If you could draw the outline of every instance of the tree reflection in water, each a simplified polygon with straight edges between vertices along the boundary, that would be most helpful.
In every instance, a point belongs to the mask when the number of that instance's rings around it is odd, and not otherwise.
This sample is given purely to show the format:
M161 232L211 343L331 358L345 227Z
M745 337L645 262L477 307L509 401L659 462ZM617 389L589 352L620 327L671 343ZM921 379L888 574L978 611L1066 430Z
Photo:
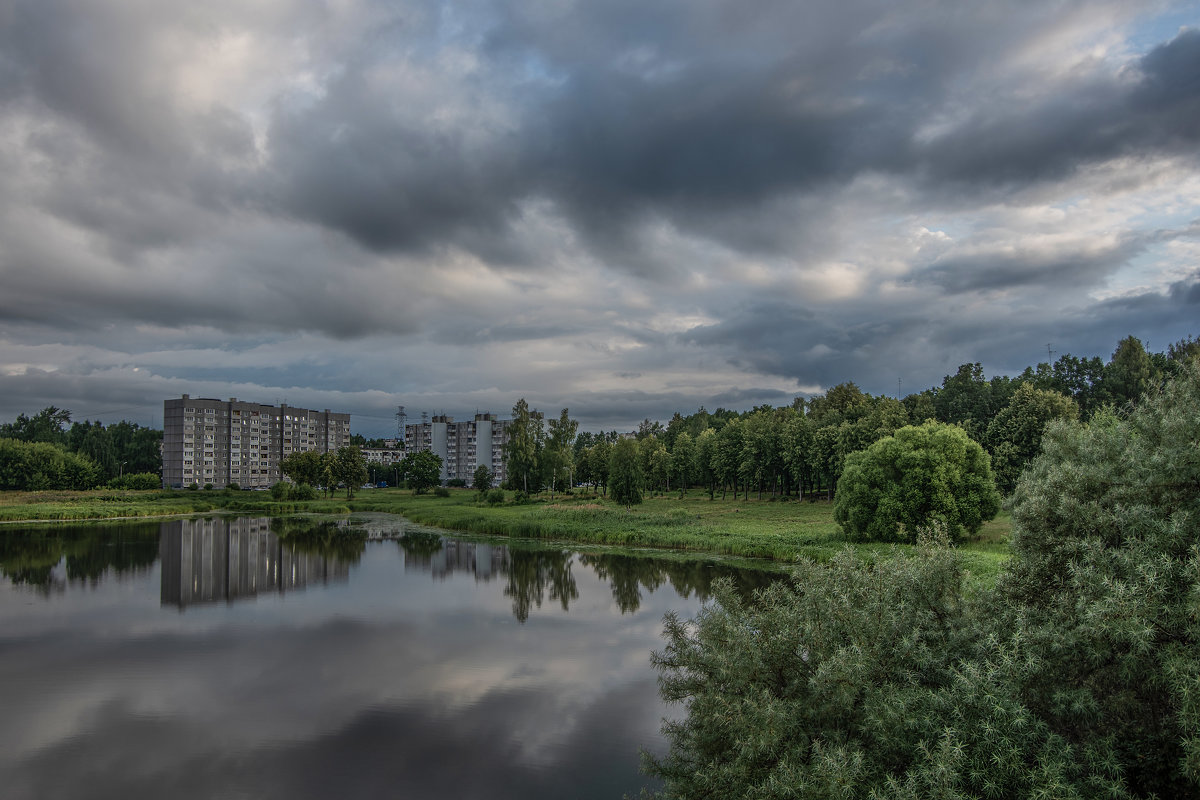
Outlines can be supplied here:
M286 545L299 552L331 559L350 565L357 564L365 551L367 537L365 531L340 521L315 519L302 517L277 517L270 520L270 530Z
M504 596L511 598L514 618L523 623L546 602L557 602L565 612L580 594L573 568L583 565L609 584L614 602L622 614L638 612L645 592L653 592L668 582L680 596L707 599L714 579L728 575L748 598L752 591L782 578L782 573L732 567L701 558L647 556L624 553L590 553L576 556L572 551L521 542L477 542L447 538L432 530L408 529L397 541L410 567L444 577L453 572L470 572L481 582L501 578L505 581ZM68 582L95 582L106 574L122 575L150 570L160 555L160 533L186 524L177 521L14 528L0 533L0 574L17 584L32 586L44 593L63 590ZM282 550L328 559L343 569L360 561L367 545L365 531L338 521L299 517L270 518L269 531L277 537Z
M514 617L522 624L526 621L533 606L540 608L548 587L550 600L558 600L563 610L569 610L569 602L579 598L577 583L571 569L574 555L567 551L539 550L534 551L514 550L509 552L507 577L509 582L505 590L505 596L511 597Z
M599 579L609 583L616 606L622 614L636 613L642 605L643 591L652 592L668 583L682 597L708 598L713 581L721 577L731 577L747 599L756 590L786 577L785 572L732 566L704 558L647 556L625 553L593 553L578 555L571 551L520 541L499 544L499 540L473 541L448 538L431 531L407 531L398 541L409 568L427 571L439 580L457 572L472 574L476 581L489 581L498 576L505 579L504 595L511 598L514 617L521 623L527 621L532 611L547 601L557 601L565 612L580 595L573 569L577 564L592 570Z
M642 589L653 592L667 582L683 597L691 597L694 593L701 601L709 598L712 582L721 577L733 577L739 592L748 598L754 591L786 577L784 573L734 567L702 559L687 559L652 557L623 554L587 554L580 557L581 563L592 568L600 578L610 583L614 600L622 613L634 613L641 607Z
M0 532L0 574L17 584L32 586L45 593L63 589L63 583L78 582L94 583L110 571L118 575L144 572L152 568L158 558L159 522L19 528L11 528ZM55 569L65 562L65 577Z

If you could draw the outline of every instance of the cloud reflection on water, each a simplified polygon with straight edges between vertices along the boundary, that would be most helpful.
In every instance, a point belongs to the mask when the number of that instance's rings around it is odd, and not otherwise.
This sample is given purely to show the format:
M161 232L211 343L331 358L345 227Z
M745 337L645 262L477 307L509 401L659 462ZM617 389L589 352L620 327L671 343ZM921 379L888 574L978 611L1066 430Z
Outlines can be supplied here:
M164 608L159 603L166 574L160 567L109 568L95 581L68 583L64 592L47 597L11 581L0 582L0 701L7 712L0 726L0 777L7 797L94 796L258 797L405 796L504 797L619 796L645 783L637 771L639 747L657 747L661 706L648 656L659 644L664 612L695 613L700 592L686 577L713 571L677 564L674 577L637 558L450 542L430 556L411 556L392 542L369 543L345 581L309 583L303 591L245 596L235 602ZM514 615L514 592L526 595L522 623Z

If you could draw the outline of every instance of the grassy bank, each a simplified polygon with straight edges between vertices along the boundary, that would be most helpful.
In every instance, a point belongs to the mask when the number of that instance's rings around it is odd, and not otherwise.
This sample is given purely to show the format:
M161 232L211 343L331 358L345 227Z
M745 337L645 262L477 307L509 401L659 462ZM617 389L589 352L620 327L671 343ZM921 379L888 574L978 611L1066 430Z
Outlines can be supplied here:
M470 490L452 491L449 497L419 496L400 490L365 491L350 504L353 509L397 513L419 523L468 532L626 546L648 546L788 561L802 555L824 561L849 543L833 519L832 503L713 500L697 491L682 499L676 494L648 499L630 510L605 500L584 496L549 498L526 505L479 506ZM965 563L974 577L991 582L1009 557L1008 538L1011 522L1006 512L961 545ZM891 552L891 544L853 544L863 554Z
M61 521L74 521L173 516L213 512L278 514L296 511L310 511L320 513L349 513L349 508L344 497L301 503L280 503L273 501L268 493L232 491L145 491L100 489L102 490L83 491L0 492L0 522Z
M828 502L780 502L710 499L703 493L654 497L630 510L593 496L560 496L551 502L547 497L526 505L478 506L473 491L452 489L449 497L415 496L405 489L363 490L350 502L344 496L305 502L275 502L268 493L229 491L125 491L0 493L0 521L77 520L169 516L214 512L273 515L302 512L334 514L364 511L398 513L415 522L463 532L621 546L647 546L790 562L800 555L825 560L847 545ZM966 566L976 578L991 582L1008 557L1009 518L1004 513L961 546ZM864 554L891 552L890 544L854 544L855 549Z

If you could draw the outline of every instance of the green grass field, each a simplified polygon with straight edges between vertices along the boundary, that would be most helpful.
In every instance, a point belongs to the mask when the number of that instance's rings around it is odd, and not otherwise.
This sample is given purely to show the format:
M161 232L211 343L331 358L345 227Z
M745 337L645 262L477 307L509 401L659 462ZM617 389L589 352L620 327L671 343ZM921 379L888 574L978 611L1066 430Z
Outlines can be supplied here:
M0 493L0 521L75 520L170 516L215 512L270 515L302 512L329 514L372 511L400 514L415 522L455 531L625 547L652 547L790 562L801 556L824 560L849 545L865 556L888 555L894 545L848 542L835 522L830 502L770 502L766 500L712 500L697 490L682 498L677 494L649 498L630 510L593 495L543 496L528 505L479 505L472 490L450 490L450 497L416 496L403 489L363 489L349 502L343 496L305 502L275 502L268 493L229 491L124 491ZM1008 539L1011 521L1005 512L960 546L965 565L974 580L992 583L1009 556Z
M547 497L526 505L480 506L471 490L452 490L449 497L415 496L404 490L372 490L361 493L350 505L353 509L399 513L415 522L459 531L624 546L648 546L791 562L801 555L823 561L848 545L865 555L892 553L893 544L848 543L834 519L831 502L770 502L766 500L711 500L702 492L694 491L682 499L676 494L650 498L630 510L591 495ZM965 565L974 578L991 584L1009 557L1008 538L1012 521L1005 511L998 518L984 525L980 532L960 545Z

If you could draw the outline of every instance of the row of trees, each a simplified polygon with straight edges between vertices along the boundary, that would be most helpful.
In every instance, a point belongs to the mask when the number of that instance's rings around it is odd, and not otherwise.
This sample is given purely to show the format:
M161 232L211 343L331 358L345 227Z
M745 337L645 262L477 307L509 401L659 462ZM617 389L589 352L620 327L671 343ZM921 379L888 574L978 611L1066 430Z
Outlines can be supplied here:
M314 450L291 453L280 462L280 471L300 487L322 487L327 493L340 485L345 488L347 499L351 499L356 491L368 478L366 462L357 446L349 445L332 452L323 453Z
M661 492L701 486L710 493L807 495L821 492L831 499L849 457L903 428L933 420L958 426L988 451L997 488L1005 495L1011 493L1022 470L1039 451L1043 429L1051 420L1087 420L1101 408L1134 405L1144 392L1179 374L1185 362L1200 353L1200 341L1187 339L1170 346L1166 353L1151 354L1132 336L1120 341L1109 362L1064 355L1053 364L1045 363L1029 368L1017 377L985 378L980 363L964 364L940 386L898 399L864 393L852 382L839 384L820 396L798 399L788 407L761 406L744 413L720 409L711 413L702 408L688 417L676 413L666 426L646 419L636 434L640 471L646 489ZM615 434L579 434L571 456L577 480L605 490L610 483Z
M280 464L281 471L298 486L321 487L328 491L335 487L345 487L347 499L351 499L358 487L368 479L369 473L367 464L358 446L349 444L333 452L323 453L315 451L296 452L285 457ZM442 459L434 453L426 451L410 452L395 466L394 470L417 494L422 493L439 484Z
M512 419L504 449L505 468L509 487L527 494L549 488L551 493L575 485L576 460L574 446L577 438L578 422L569 418L569 409L563 408L558 418L550 420L548 435L541 414L530 409L526 400L522 397L512 409Z
M53 489L82 490L94 488L102 484L100 471L95 462L85 456L73 453L58 445L42 442L27 442L10 439L0 439L0 489L7 490L39 491Z
M50 406L30 417L22 413L13 422L0 425L0 489L36 490L55 489L89 489L106 484L126 488L156 488L161 472L161 432L124 421L107 426L97 421L71 422L70 411Z
M17 442L47 444L60 448L63 452L88 458L96 467L94 487L130 473L161 475L161 450L162 432L125 421L106 426L98 421L71 422L71 411L50 406L31 416L20 413L13 422L0 425L0 439L10 439Z

